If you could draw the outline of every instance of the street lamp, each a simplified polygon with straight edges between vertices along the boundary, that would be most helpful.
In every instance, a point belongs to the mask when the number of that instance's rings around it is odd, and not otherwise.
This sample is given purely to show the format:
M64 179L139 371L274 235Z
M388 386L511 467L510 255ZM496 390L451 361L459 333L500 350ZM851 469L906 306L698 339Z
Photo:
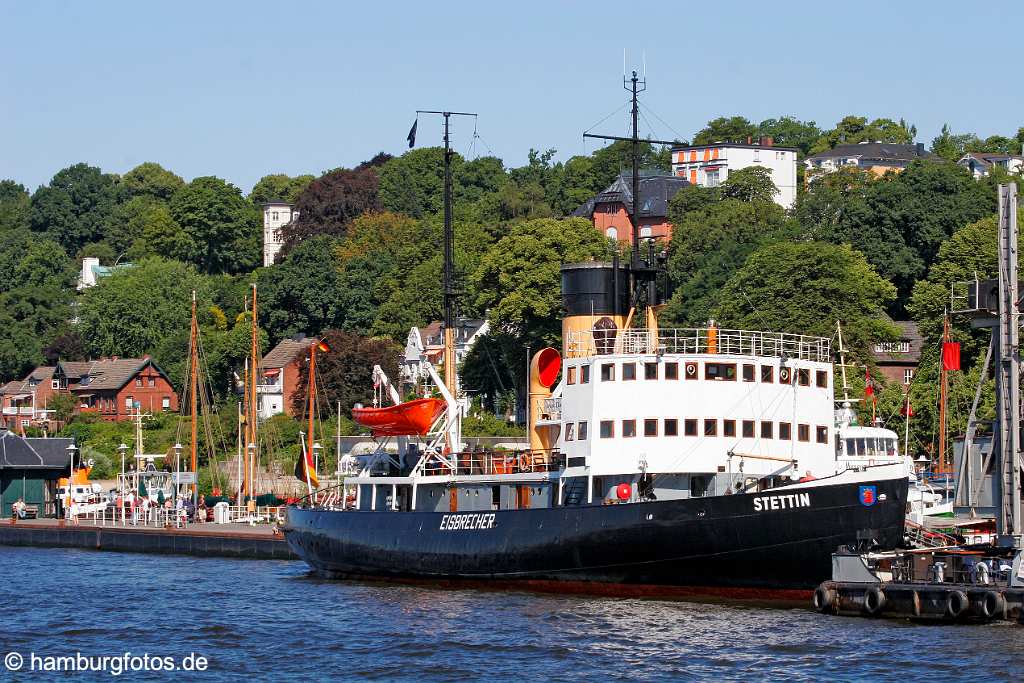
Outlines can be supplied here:
M319 472L319 460L320 454L323 448L319 442L314 442L312 449L313 449L314 463L314 471Z
M179 495L180 479L180 459L183 446L177 441L173 447L176 456L175 475L175 483L174 492L175 502L176 504Z
M78 450L73 441L66 449L68 453L70 466L68 483L66 493L66 505L65 516L70 518L71 514L71 508L73 504L73 485L75 466L75 452Z

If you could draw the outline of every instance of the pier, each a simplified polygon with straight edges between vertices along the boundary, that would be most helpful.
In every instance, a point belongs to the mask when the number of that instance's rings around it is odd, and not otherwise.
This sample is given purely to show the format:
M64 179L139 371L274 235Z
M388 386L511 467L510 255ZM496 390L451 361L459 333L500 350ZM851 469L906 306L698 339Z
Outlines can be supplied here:
M190 525L184 528L159 528L114 524L105 525L84 523L76 525L64 524L52 519L20 520L14 524L8 522L0 523L0 545L18 546L74 548L105 551L187 555L205 557L225 557L243 559L273 559L286 560L297 559L282 536L270 525L253 526L239 523Z

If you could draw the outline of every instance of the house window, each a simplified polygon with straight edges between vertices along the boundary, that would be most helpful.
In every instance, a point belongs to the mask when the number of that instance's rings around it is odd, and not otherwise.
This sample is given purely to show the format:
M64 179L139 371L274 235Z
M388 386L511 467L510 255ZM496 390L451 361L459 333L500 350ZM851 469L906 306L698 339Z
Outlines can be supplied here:
M162 398L162 410L165 411L169 411L170 409L170 399L167 395Z
M658 380L658 362L644 362L644 374L645 380Z
M577 429L577 440L583 441L587 440L588 434L588 421L579 421Z
M754 421L750 420L742 420L742 438L753 438L755 434L755 425Z
M878 343L874 345L874 349L875 353L884 354L910 353L910 341L900 341L898 342L888 342Z
M606 231L606 237L610 239L617 239L617 229L614 227L609 227Z
M684 436L697 436L697 419L684 419Z
M822 444L828 444L828 428L823 426L818 426L816 429L816 439L817 443Z
M644 419L644 437L654 437L658 436L658 419Z
M708 170L706 174L706 187L718 187L720 184L720 174L718 168L712 170Z
M634 380L636 379L636 363L622 363L622 377L623 381Z
M725 363L706 363L705 368L705 378L709 380L724 381L735 381L736 377L736 365Z
M674 362L669 362L664 364L664 374L666 380L678 380L678 363Z
M141 377L136 377L135 380L135 384L138 388L143 386L143 381Z
M803 442L809 442L809 425L805 424L798 424L798 441Z
M774 433L773 422L769 421L761 421L761 439L774 439Z
M717 427L718 423L717 419L704 419L704 436L717 436Z
M59 380L55 379L54 379L52 380L51 381L51 388L55 390L56 390L60 388L59 384Z
M809 369L798 369L797 373L798 381L799 386L805 386L805 387L810 385L810 373Z
M575 424L571 422L565 424L565 429L564 440L568 442L574 440L575 428Z
M127 396L125 400L125 408L127 412L131 412L133 408L134 404L134 400L132 396Z
M817 370L816 373L816 386L820 388L828 388L828 375L827 371L823 370Z
M669 418L664 420L664 425L663 434L666 436L678 436L678 420L674 418Z
M773 367L769 366L760 366L761 383L774 383L774 371Z
M727 437L736 437L736 421L731 419L727 419L723 421L723 435Z
M614 438L614 422L610 420L602 420L600 423L600 438Z
M628 420L622 420L622 436L626 438L636 437L636 419L630 419Z
M577 369L576 366L570 366L567 370L567 376L566 381L568 385L574 385L576 382Z
M271 213L272 220L274 221L278 221L279 219L279 212L275 212L277 211Z
M147 380L147 386L150 387L155 387L155 378L150 376Z
M785 422L779 422L779 439L784 440L791 440L791 423Z
M915 372L915 370L911 368L906 368L908 369L904 369L903 376L903 381L904 385L908 385L912 382Z
M742 378L744 382L755 382L755 366L751 364L744 364L742 367Z

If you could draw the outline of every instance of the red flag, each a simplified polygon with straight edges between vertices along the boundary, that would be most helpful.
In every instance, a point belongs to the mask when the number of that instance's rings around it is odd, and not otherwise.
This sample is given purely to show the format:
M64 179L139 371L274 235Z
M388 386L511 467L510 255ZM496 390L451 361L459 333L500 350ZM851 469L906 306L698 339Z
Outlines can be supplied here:
M872 382L868 368L865 368L865 397L873 396L874 390Z
M960 361L960 344L956 342L944 342L942 348L942 357L943 369L947 371L961 370Z
M330 348L325 337L317 343L317 349L321 352L326 353L330 351Z
M908 397L904 404L901 408L900 414L904 417L913 417L915 414L911 404Z

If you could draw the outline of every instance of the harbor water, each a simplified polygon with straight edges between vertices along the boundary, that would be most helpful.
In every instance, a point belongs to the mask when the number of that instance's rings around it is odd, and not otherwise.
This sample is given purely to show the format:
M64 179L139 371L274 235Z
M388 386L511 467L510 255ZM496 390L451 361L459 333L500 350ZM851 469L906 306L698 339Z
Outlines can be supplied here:
M508 680L563 681L594 680L875 680L903 675L928 680L1020 680L1024 675L1024 628L1007 624L980 626L924 626L898 621L820 616L806 609L782 609L650 600L621 599L325 581L311 576L305 564L293 561L247 561L47 549L0 547L4 578L0 590L5 613L0 657L16 653L25 659L19 675L1 669L0 680L42 680L29 669L30 658L59 657L171 657L179 664L192 654L206 658L206 672L189 674L189 680L222 680L243 675L251 680L410 680L421 681ZM135 680L163 680L167 672L131 671L120 674ZM107 680L110 671L78 674L79 680Z

